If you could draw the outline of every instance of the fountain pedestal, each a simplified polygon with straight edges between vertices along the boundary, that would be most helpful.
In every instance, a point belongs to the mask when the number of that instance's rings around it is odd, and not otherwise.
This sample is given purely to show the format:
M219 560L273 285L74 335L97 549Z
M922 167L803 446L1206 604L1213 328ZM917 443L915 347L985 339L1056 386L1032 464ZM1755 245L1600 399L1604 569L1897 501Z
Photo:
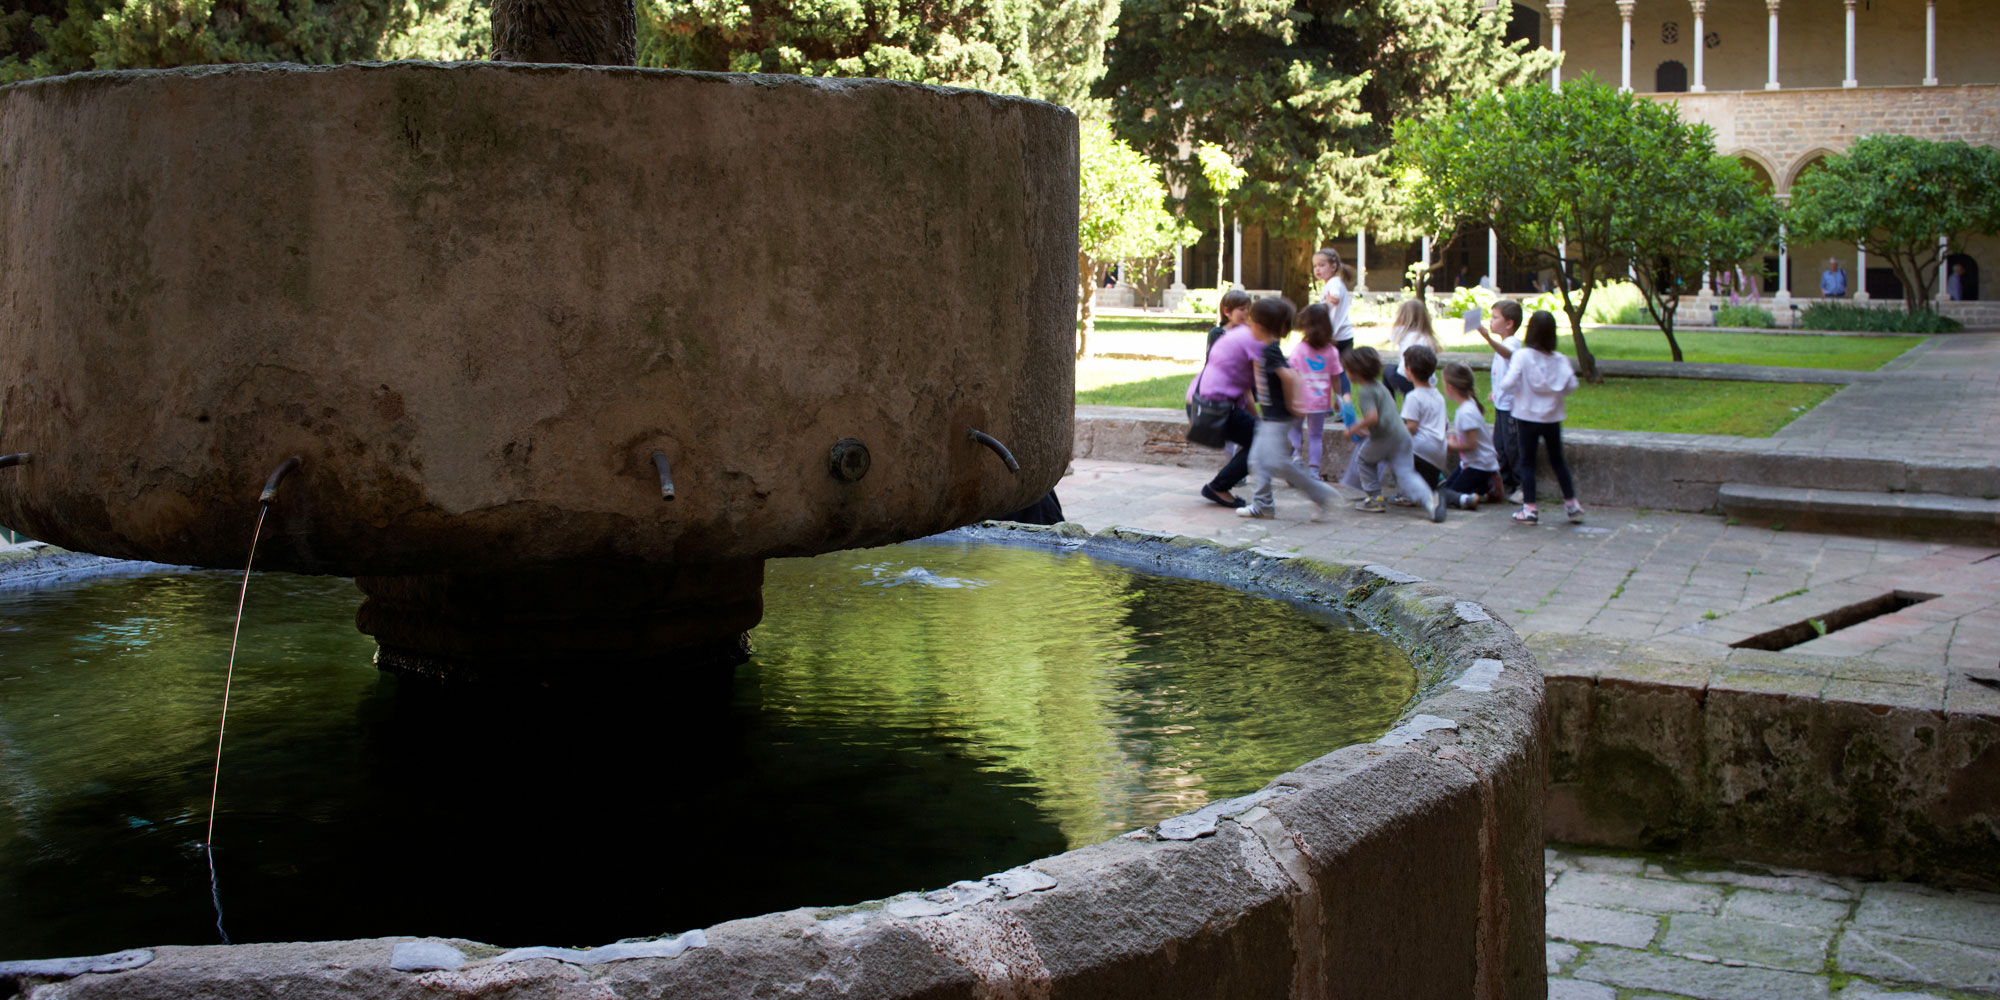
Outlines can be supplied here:
M564 683L615 671L623 675L635 668L680 671L737 664L749 656L748 632L762 617L763 560L740 560L713 564L577 563L531 566L500 572L469 572L356 578L366 598L357 615L358 628L378 641L377 665L385 670L449 680Z

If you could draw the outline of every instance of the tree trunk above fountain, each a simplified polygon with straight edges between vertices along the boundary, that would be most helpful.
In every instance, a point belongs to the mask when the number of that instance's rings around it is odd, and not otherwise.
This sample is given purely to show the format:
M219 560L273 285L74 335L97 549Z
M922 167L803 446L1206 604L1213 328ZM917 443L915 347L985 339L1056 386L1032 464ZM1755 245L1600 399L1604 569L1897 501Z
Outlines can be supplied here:
M1034 101L896 83L492 63L293 66L81 74L0 88L0 299L10 333L0 344L0 451L33 453L33 463L0 472L0 521L60 545L109 555L215 567L242 566L257 487L287 455L305 458L271 515L259 567L349 575L492 572L541 563L707 564L811 553L922 536L1024 506L1052 487L1069 457L1076 182L1076 120L1065 109ZM866 447L866 473L848 482L833 461L843 439ZM1021 460L1015 476L967 430L993 434ZM664 501L653 451L670 464L675 499Z

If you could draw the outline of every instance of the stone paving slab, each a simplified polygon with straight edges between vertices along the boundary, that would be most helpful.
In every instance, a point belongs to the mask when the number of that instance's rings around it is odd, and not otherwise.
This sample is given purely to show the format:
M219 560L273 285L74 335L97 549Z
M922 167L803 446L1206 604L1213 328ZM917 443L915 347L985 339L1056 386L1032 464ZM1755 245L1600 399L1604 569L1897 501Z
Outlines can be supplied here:
M1547 951L1550 997L1592 997L1619 1000L1755 1000L1791 998L1946 1000L2000 997L2000 951L1981 944L2000 931L2000 895L1898 883L1861 881L1827 873L1663 855L1606 855L1557 845L1545 851L1545 868L1550 878ZM1719 915L1688 908L1690 889L1720 897ZM1617 909L1569 902L1578 898L1597 899L1614 887L1628 890ZM1654 922L1659 933L1644 937L1630 931L1635 918Z

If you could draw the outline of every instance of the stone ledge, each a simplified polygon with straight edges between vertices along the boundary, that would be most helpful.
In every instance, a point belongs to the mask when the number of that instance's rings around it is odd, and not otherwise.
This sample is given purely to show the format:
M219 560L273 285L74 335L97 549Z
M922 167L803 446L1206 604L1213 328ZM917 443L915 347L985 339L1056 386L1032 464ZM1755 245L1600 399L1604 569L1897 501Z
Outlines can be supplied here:
M1540 671L1519 638L1486 609L1423 580L1256 548L1223 548L1204 540L1115 528L1090 536L1073 523L1046 528L992 523L965 533L984 541L1077 552L1157 572L1206 578L1341 609L1408 643L1423 684L1397 731L1379 741L1342 748L1276 777L1264 790L1140 831L977 881L844 907L807 908L718 924L677 955L586 964L554 953L513 963L491 945L451 941L465 962L391 964L402 939L154 949L153 961L133 971L18 984L24 999L319 996L373 997L739 997L772 995L955 998L1050 995L1125 998L1310 995L1540 997L1544 992L1542 778L1546 732ZM444 949L403 947L405 957Z
M1748 521L1781 523L1787 527L1873 536L1938 538L1966 544L2000 545L2000 500L1925 493L1891 493L1726 483L1718 491L1718 503L1725 512Z
M1837 449L1810 440L1610 431L1564 428L1564 450L1585 504L1706 512L1717 508L1725 482L1809 489L1831 481L1888 493L1933 493L1976 498L1995 488L1991 464L1955 460L1890 457ZM1178 411L1146 408L1079 406L1075 412L1073 457L1211 469L1221 466L1221 451L1186 443L1186 417ZM1343 469L1351 445L1337 427L1325 431L1322 471Z
M1696 853L1889 879L1905 878L1991 890L2000 885L2000 693L1947 677L1853 659L1729 649L1718 643L1629 643L1603 638L1536 634L1527 640L1545 667L1551 724L1550 781L1546 815L1548 839L1622 848Z

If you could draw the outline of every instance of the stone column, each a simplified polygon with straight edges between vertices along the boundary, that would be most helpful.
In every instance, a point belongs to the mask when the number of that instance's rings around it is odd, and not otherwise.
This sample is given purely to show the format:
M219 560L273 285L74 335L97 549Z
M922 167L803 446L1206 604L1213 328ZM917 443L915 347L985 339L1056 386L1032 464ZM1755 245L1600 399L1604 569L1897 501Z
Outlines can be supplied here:
M1632 18L1636 0L1616 0L1621 19L1621 90L1630 93L1632 89Z
M1562 51L1562 21L1567 0L1548 0L1547 9L1551 24L1551 51L1560 57ZM1560 61L1551 69L1551 89L1559 89L1561 80L1560 74L1561 68Z
M1851 298L1855 301L1868 301L1870 297L1866 290L1865 280L1866 264L1866 252L1864 247L1857 245L1856 267L1850 283Z
M1844 88L1858 88L1856 69L1856 25L1855 0L1842 0L1845 11L1845 27L1846 31L1845 60L1846 72L1842 84Z
M1357 294L1366 293L1366 239L1365 228L1358 228L1356 235L1355 274L1355 285L1353 291Z
M1768 91L1780 90L1778 78L1779 40L1779 23L1778 16L1780 0L1765 0L1769 17L1768 40L1768 79L1764 89Z
M1948 301L1947 284L1949 273L1949 237L1942 234L1938 238L1938 260L1933 297L1934 301L1940 303Z
M1497 236L1497 232L1489 227L1487 243L1488 257L1487 275L1491 283L1491 289L1496 292L1500 291L1498 268L1499 262Z
M1772 304L1781 310L1790 304L1791 296L1789 289L1789 262L1786 227L1781 220L1779 228L1778 254L1779 258L1778 277L1778 288Z
M1232 283L1238 287L1243 287L1242 278L1242 226L1239 218L1232 220L1233 234Z
M1922 82L1924 86L1937 86L1939 82L1936 72L1936 0L1926 0L1926 68L1925 77Z
M1172 284L1162 292L1161 306L1168 311L1177 311L1186 300L1186 287L1183 280L1183 263L1185 247L1177 244L1174 250L1174 275Z
M1691 0L1694 19L1693 35L1694 39L1693 72L1690 88L1690 93L1702 93L1706 91L1704 72L1705 35L1703 19L1707 0Z

